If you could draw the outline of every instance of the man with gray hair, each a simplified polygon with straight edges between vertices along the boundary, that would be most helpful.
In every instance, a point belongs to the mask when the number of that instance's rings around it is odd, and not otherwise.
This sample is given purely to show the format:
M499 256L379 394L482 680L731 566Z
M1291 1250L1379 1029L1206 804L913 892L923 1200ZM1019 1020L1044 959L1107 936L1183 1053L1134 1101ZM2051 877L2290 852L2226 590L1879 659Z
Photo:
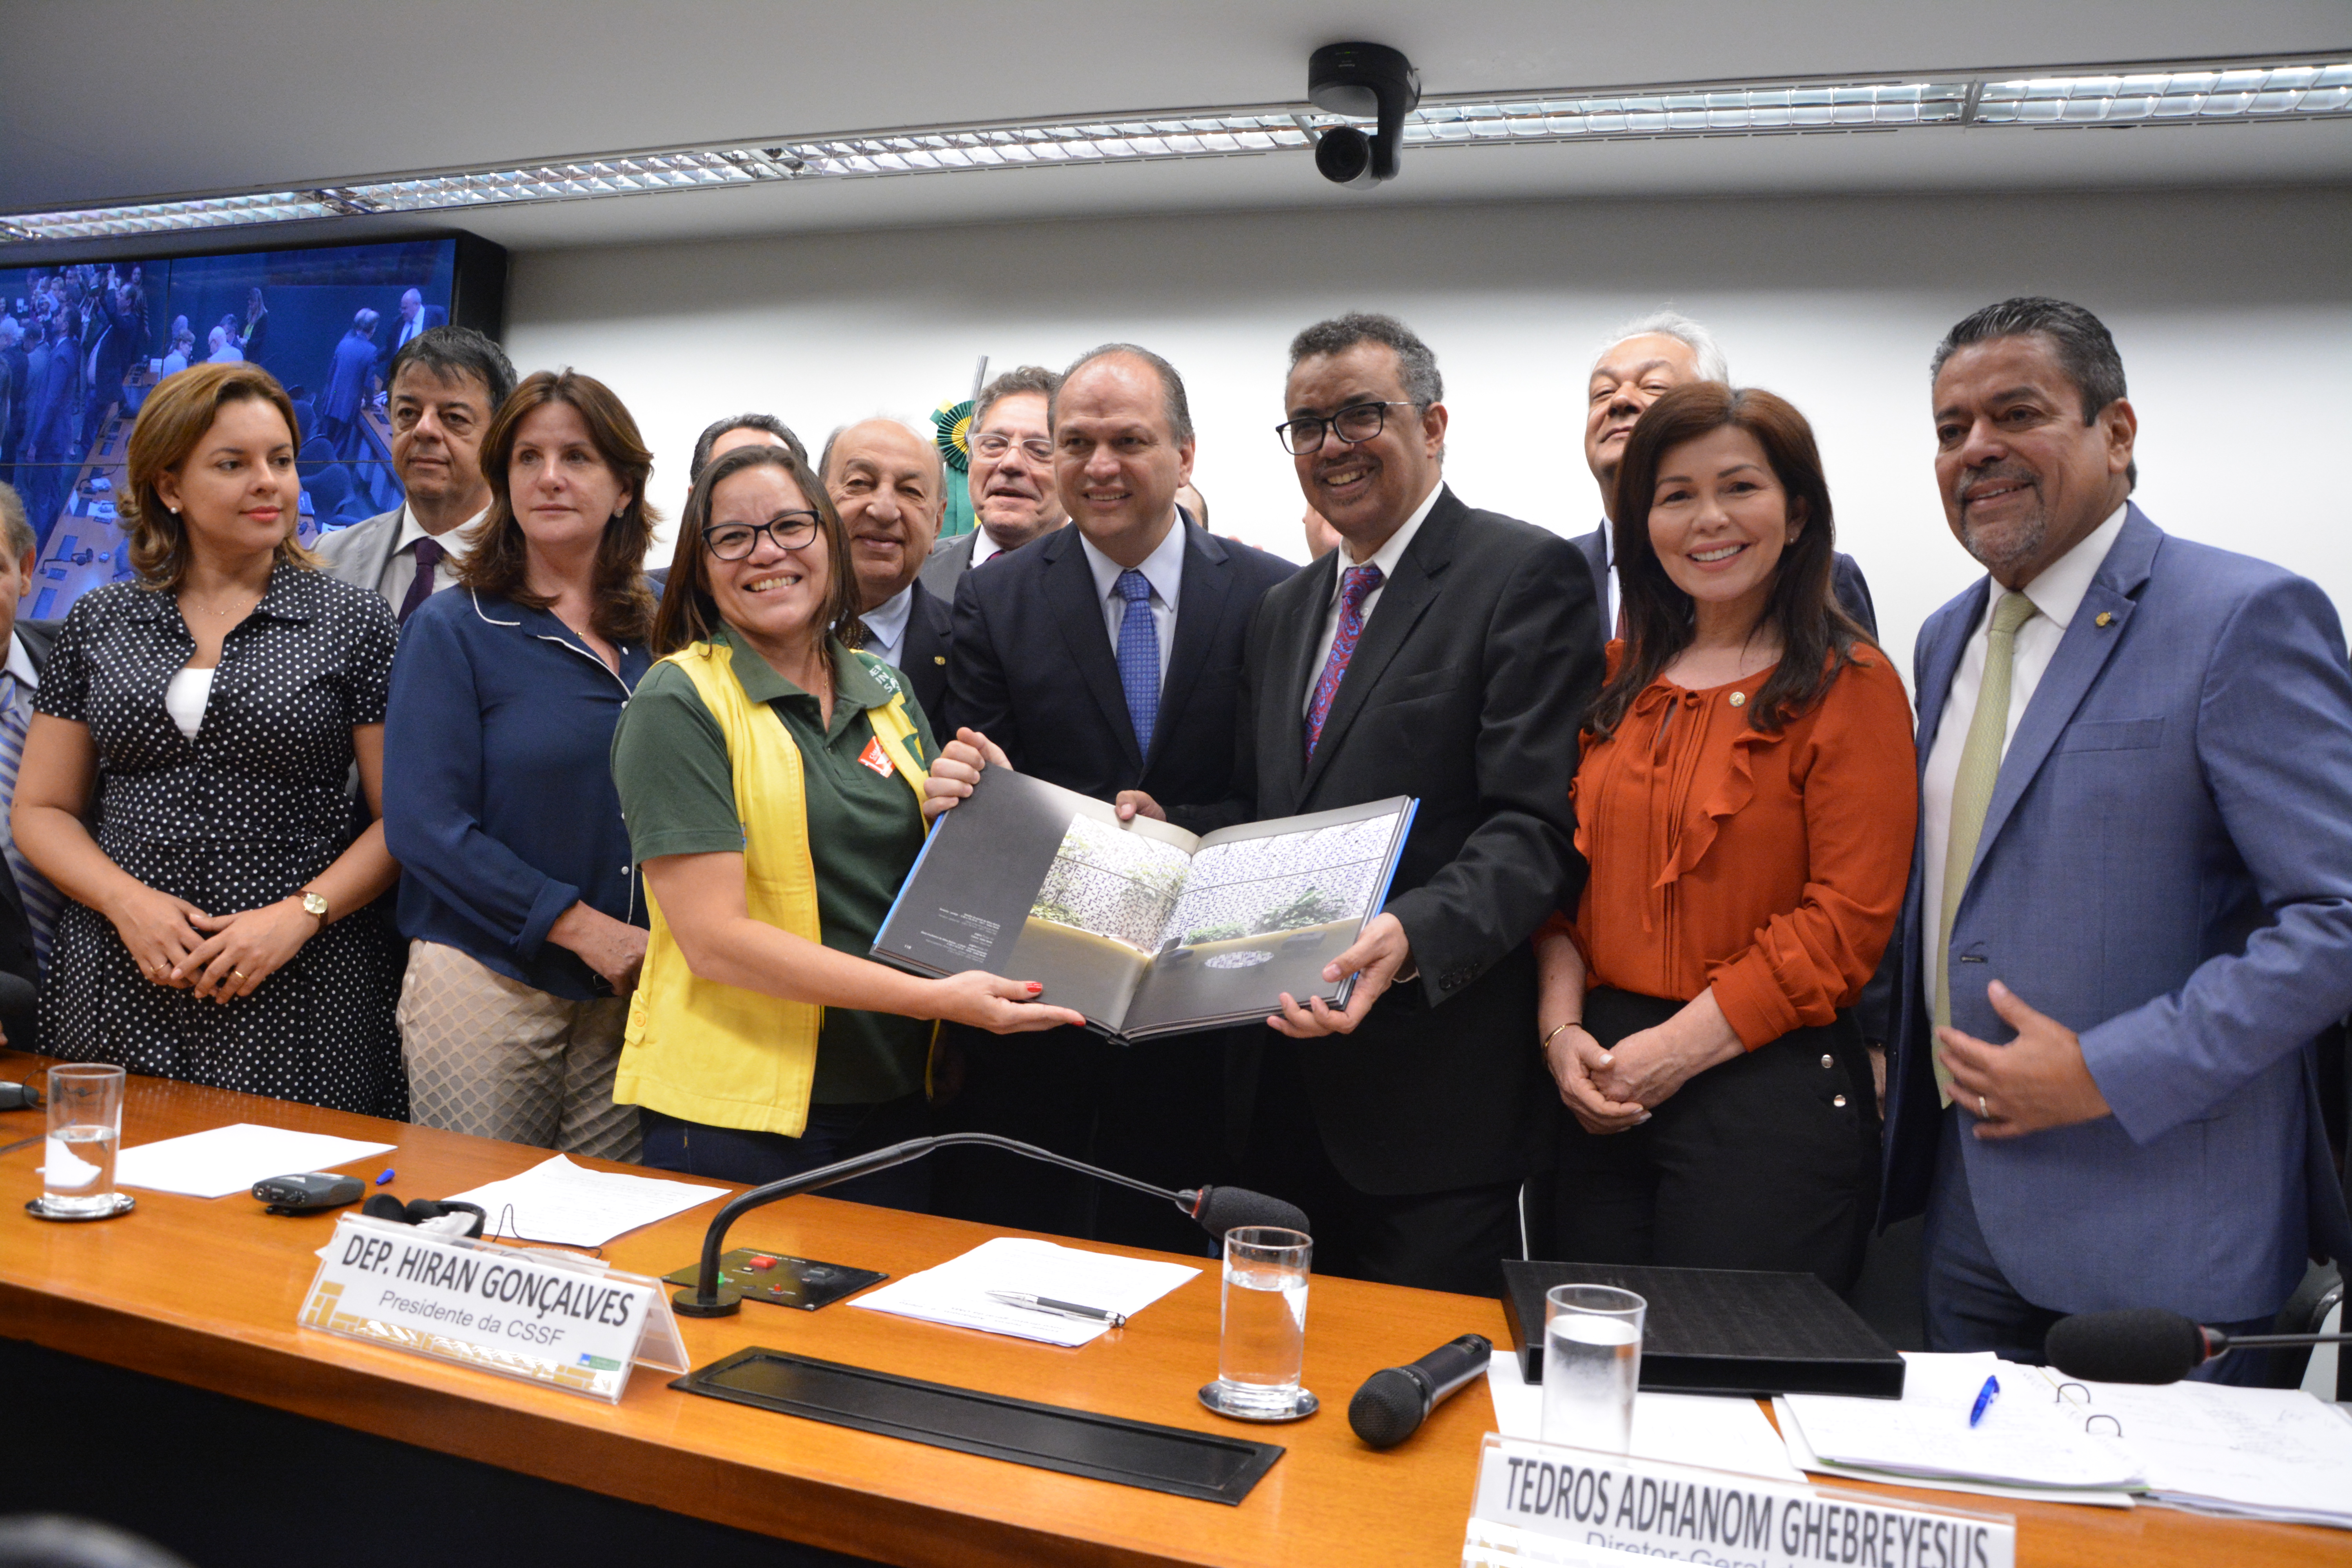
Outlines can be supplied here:
M878 417L837 428L824 445L818 473L838 514L858 580L865 648L900 672L937 732L948 687L949 606L917 581L945 510L944 466L932 441L896 418Z
M971 458L966 481L976 525L969 533L939 542L923 569L923 581L932 593L951 604L964 573L1002 554L1015 550L1067 523L1069 516L1055 489L1046 408L1062 378L1045 367L1027 365L1003 374L984 386L976 404L968 439Z
M1163 358L1131 344L1109 343L1079 357L1045 401L1055 489L1073 522L964 574L956 595L948 721L935 728L944 741L963 727L1000 747L1013 769L1108 803L1138 787L1172 804L1207 803L1227 794L1234 770L1242 644L1260 600L1296 569L1286 560L1213 536L1181 510L1175 494L1191 473L1195 439L1181 378ZM968 1068L953 1125L1016 1138L1163 1185L1193 1185L1213 1171L1223 1128L1223 1056L1215 1036L1116 1047L1073 1027L1013 1039L951 1030ZM1197 1250L1198 1234L1163 1203L1135 1199L1039 1166L978 1151L940 1184L959 1216L1170 1250Z
M1613 489L1627 437L1643 412L1672 387L1694 381L1730 384L1726 358L1710 333L1699 323L1673 310L1659 310L1626 322L1613 332L1596 358L1589 377L1584 452L1601 494L1601 525L1575 542L1591 569L1601 612L1600 626L1604 643L1616 634L1622 610L1610 519L1614 515ZM1849 555L1840 552L1834 561L1833 591L1842 609L1875 637L1874 605L1859 566Z

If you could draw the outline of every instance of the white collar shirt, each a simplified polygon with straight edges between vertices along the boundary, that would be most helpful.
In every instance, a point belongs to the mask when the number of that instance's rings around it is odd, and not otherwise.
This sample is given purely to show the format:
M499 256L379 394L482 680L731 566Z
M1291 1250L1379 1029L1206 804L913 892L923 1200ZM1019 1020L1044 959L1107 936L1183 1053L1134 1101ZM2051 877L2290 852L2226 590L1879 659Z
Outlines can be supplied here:
M903 655L906 633L910 616L914 584L910 584L881 605L861 616L867 633L863 648L895 668L903 668Z
M1156 634L1160 683L1163 689L1171 654L1183 567L1186 533L1181 510L1160 542L1137 567L1152 589L1148 603ZM1097 586L1111 648L1116 656L1128 606L1115 588L1123 568L1096 547L1081 531L1077 538Z
M1601 600L1600 608L1605 640L1613 640L1620 598L1618 564L1613 552L1613 524L1605 517L1601 520L1599 531L1605 572Z
M973 531L974 542L968 567L976 567L1003 552L985 528L976 524Z
M435 593L455 583L457 571L471 552L488 512L487 508L461 524L436 536L429 534L408 504L403 504L399 531L379 579L379 592L397 611L415 580L416 569L415 545L422 540L434 537L444 552L436 568Z
M1942 708L1922 778L1923 916L1925 926L1921 960L1925 994L1934 997L1942 957L1938 942L1947 856L1950 840L1952 803L1961 756L1973 721L1985 670L1991 612L2004 590L1995 580L1965 646ZM2118 508L2095 531L2030 582L2023 591L2037 613L2020 626L2015 635L2003 756L2084 598L2124 527L2127 508Z
M39 684L39 678L21 637L11 629L5 673L15 681L19 689L28 691L37 690Z
M1365 562L1355 561L1344 538L1337 550L1338 564L1332 591L1328 602L1318 645L1300 705L1302 717L1312 704L1315 689L1337 637L1346 574L1349 570L1368 565L1379 567L1381 582L1364 597L1361 609L1363 623L1368 626L1389 582L1393 577L1402 558L1445 488L1442 477L1405 521Z

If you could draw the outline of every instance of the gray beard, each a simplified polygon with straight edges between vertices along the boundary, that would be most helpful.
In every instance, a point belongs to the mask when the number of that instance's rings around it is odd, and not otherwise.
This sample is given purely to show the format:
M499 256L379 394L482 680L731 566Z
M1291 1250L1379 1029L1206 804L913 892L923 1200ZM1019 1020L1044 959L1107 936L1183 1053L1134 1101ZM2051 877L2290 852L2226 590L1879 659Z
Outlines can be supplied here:
M1959 540L1969 553L1997 576L2036 557L2047 538L2049 524L2046 510L2000 530L1964 524Z

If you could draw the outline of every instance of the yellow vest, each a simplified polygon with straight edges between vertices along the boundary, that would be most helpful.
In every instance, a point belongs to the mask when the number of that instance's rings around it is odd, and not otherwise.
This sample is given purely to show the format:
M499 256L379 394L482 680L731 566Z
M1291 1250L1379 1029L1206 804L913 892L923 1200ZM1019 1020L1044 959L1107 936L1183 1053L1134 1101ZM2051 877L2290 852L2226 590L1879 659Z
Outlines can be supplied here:
M691 1122L799 1137L805 1131L822 1020L822 1007L705 980L692 973L649 888L650 936L639 984L632 1000L612 1098ZM731 669L732 648L699 641L663 660L685 670L727 739L739 818L743 826L746 904L751 916L813 942L821 942L818 900L805 813L803 760L798 745L776 715L751 702ZM920 805L925 770L898 677L869 656L855 655L895 696L868 715L873 733Z

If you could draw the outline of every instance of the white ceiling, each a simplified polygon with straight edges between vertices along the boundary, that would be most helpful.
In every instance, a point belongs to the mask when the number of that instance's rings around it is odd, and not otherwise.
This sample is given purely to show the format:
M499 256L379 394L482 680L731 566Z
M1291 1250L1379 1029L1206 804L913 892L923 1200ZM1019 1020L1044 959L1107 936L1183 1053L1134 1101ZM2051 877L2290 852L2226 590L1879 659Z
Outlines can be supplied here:
M983 5L890 0L712 0L658 7L637 0L227 0L165 9L131 0L10 0L0 95L0 213L255 187L283 188L399 172L786 135L1111 111L1297 100L1312 47L1349 37L1402 47L1433 94L1884 71L2040 66L2352 49L2352 6L2339 0L1989 0L1954 6L1913 0L1661 0L1641 6L1577 0L1360 0L1325 6L1250 0L1007 0ZM2352 181L2352 121L2115 131L1923 130L1877 134L1411 151L1401 180L1370 195L1323 185L1303 154L1147 165L977 173L649 195L467 213L461 226L520 250L735 234L1277 205L1737 192L2060 188ZM287 240L446 226L450 216L273 228Z

